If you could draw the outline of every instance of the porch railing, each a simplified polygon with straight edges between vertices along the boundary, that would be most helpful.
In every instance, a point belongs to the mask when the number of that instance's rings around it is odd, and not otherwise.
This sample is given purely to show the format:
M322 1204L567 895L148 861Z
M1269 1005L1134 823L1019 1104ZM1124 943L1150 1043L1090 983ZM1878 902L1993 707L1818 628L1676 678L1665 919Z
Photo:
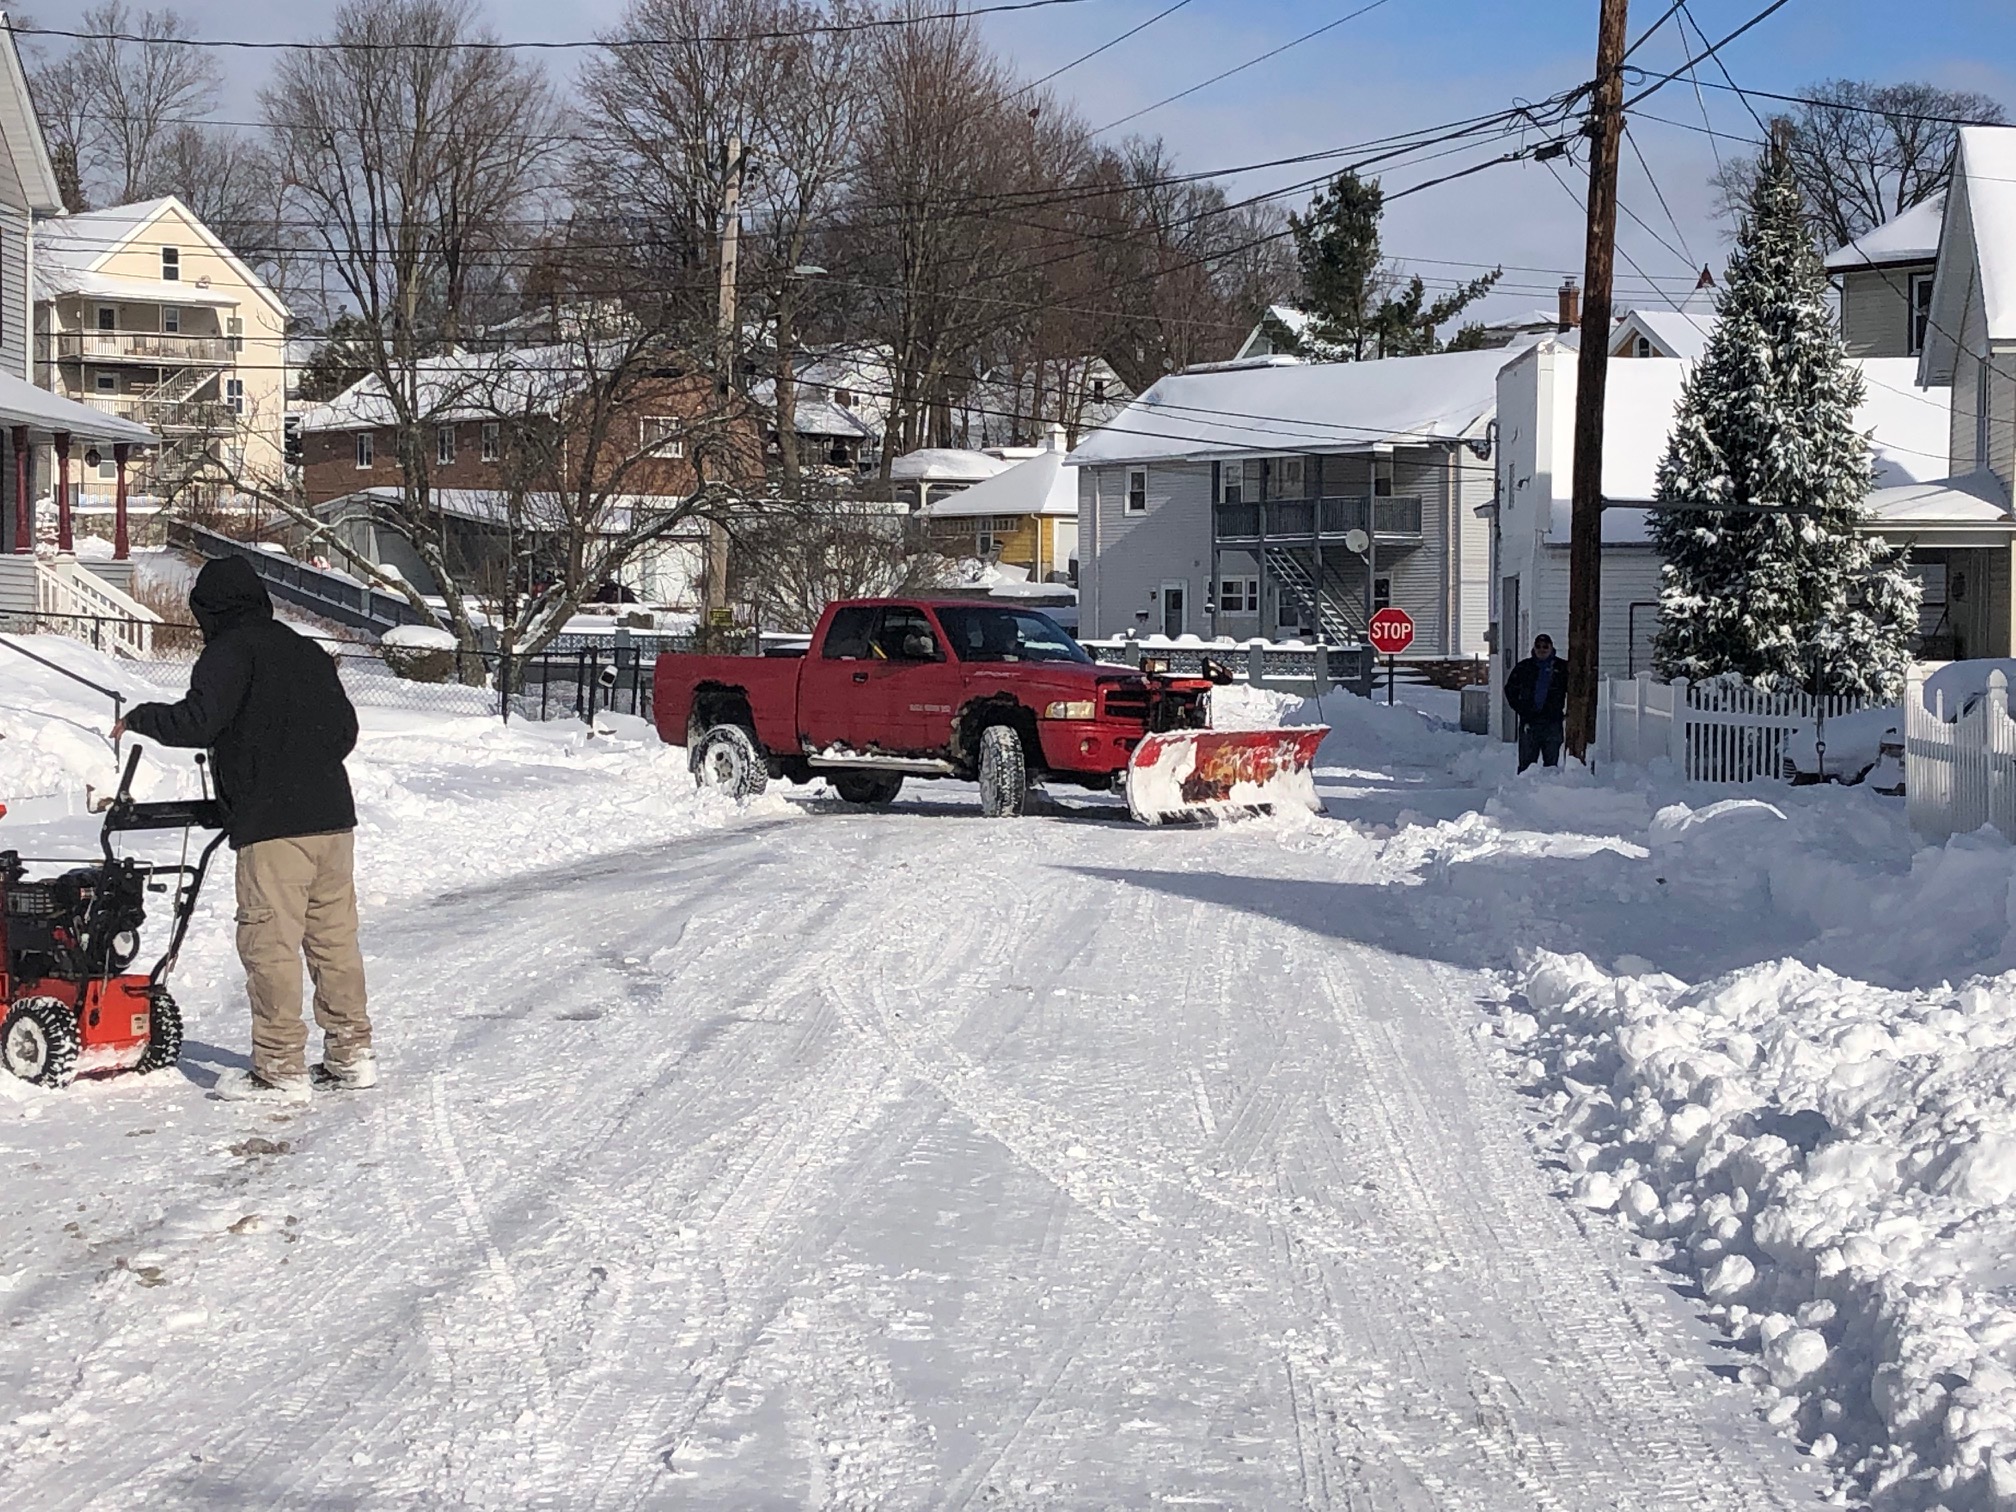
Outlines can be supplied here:
M1423 500L1418 496L1335 496L1316 499L1221 503L1215 507L1214 519L1217 539L1222 542L1340 538L1351 532L1375 527L1379 540L1417 540L1423 531Z
M114 331L58 332L55 339L57 357L65 359L191 363L227 365L234 360L229 338L163 333Z

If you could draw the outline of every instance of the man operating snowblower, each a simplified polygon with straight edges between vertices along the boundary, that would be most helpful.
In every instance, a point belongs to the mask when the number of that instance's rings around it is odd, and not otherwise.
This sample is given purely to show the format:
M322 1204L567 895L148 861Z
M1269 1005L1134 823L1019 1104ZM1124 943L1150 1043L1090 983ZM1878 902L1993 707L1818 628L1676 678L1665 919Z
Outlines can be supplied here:
M175 704L139 704L116 727L173 747L209 748L236 858L237 948L246 972L252 1017L252 1067L222 1076L215 1091L226 1099L297 1103L309 1100L312 1086L358 1090L376 1085L376 1067L358 934L353 875L355 808L343 761L357 742L358 721L330 656L275 618L267 591L247 561L234 557L207 562L198 575L188 603L206 641L185 697ZM314 1016L324 1035L324 1059L310 1073L305 1063L307 1032L302 1018L303 952L314 987Z

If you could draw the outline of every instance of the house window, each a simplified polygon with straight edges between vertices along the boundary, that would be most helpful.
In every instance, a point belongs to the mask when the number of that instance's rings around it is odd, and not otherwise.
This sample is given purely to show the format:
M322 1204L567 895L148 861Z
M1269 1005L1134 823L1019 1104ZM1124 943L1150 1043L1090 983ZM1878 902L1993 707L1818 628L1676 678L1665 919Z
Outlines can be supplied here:
M1374 578L1374 610L1391 607L1392 600L1391 577L1380 576Z
M456 456L455 429L452 425L437 426L437 464L444 466L452 465Z
M1264 463L1260 458L1222 463L1220 470L1220 499L1226 503L1257 502L1263 497Z
M1267 496L1271 499L1302 499L1305 495L1305 472L1304 459L1298 456L1267 459L1265 465Z
M1091 383L1091 391L1093 402L1103 404L1107 397L1107 382L1103 379L1094 379Z
M1393 496L1394 486L1394 465L1392 455L1379 455L1374 457L1373 472L1373 496L1383 498Z
M1910 322L1908 351L1911 356L1922 353L1929 321L1934 275L1928 272L1910 275L1909 284Z
M161 271L161 279L165 282L180 282L180 249L172 246L165 246L160 249Z
M241 353L244 349L243 326L242 318L234 316L227 318L226 327L229 349L232 353Z
M645 453L665 458L677 459L685 456L681 422L677 417L645 416L640 419L640 449Z
M1134 515L1145 514L1147 509L1147 472L1145 468L1134 468L1127 471L1126 497L1124 509L1127 514Z
M851 406L853 398L849 390L842 388L837 388L832 391L832 399L835 404L843 408Z
M178 307L168 306L162 308L160 319L162 333L179 334L181 330L181 311Z
M116 392L118 388L117 374L102 371L95 374L94 381L95 389L99 392Z
M374 460L374 438L370 432L358 432L355 438L355 464L358 469L365 470L372 468Z
M499 460L500 452L500 431L499 424L495 422L487 422L482 425L480 434L481 460L485 462L495 462Z
M111 332L117 330L117 312L115 307L101 306L96 309L96 329L102 332Z
M1221 581L1217 608L1219 613L1227 615L1253 615L1259 613L1259 579L1255 576L1224 577Z
M1653 355L1651 341L1646 337L1641 335L1636 340L1635 355L1640 358L1649 358Z
M115 460L102 457L96 468L96 475L100 480L109 481L116 481L118 469Z
M245 411L245 393L243 380L238 378L228 378L225 383L226 400L234 414L242 416Z

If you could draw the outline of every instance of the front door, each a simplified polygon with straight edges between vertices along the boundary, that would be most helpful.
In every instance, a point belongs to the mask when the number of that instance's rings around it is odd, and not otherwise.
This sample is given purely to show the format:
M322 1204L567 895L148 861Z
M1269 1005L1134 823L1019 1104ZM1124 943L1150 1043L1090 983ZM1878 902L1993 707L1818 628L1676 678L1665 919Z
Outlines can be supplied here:
M1162 634L1172 639L1187 633L1187 581L1168 581L1161 584Z

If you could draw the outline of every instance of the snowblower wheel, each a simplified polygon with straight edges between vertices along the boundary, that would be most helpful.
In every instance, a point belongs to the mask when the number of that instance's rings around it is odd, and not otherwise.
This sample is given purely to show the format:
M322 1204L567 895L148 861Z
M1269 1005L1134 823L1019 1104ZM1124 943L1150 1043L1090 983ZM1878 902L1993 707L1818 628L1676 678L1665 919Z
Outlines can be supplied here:
M156 988L151 995L149 1036L145 1050L135 1069L142 1073L173 1067L179 1060L184 1034L182 1019L178 1005L166 990Z
M74 1078L81 1050L81 1038L75 1009L52 997L34 997L15 1001L0 1026L0 1065L17 1077L32 1084L54 1088L66 1087Z
M842 800L850 804L869 805L886 805L893 802L899 793L903 784L902 773L854 772L836 775L831 780L835 791Z
M739 799L756 796L764 791L768 777L762 756L751 733L740 725L722 724L711 727L701 735L692 750L691 766L700 786Z
M1019 732L1012 725L996 724L985 728L980 738L978 776L982 813L988 817L1017 817L1027 812L1029 779L1027 764Z

